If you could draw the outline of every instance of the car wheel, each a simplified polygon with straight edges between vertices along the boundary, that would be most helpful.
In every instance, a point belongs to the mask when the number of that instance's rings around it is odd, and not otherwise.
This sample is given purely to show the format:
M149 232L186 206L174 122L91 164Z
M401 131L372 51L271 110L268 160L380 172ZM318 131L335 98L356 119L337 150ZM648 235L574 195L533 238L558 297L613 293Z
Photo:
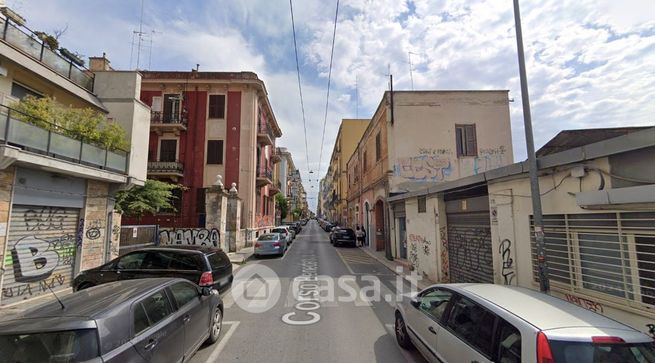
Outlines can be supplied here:
M396 312L395 327L395 331L396 339L398 343L401 347L405 349L410 349L414 347L409 337L407 332L406 327L404 320L399 312Z
M214 312L208 340L209 343L212 344L219 340L220 334L222 330L223 315L221 309L217 306L214 310Z
M78 288L78 291L83 290L88 288L93 287L96 285L92 283L85 283L81 284Z

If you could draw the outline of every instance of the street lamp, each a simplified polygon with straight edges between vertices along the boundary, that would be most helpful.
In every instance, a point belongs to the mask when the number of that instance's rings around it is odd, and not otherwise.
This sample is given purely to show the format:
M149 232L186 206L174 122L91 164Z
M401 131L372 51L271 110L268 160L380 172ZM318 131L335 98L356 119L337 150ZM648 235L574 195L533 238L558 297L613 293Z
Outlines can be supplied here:
M545 253L545 247L543 227L543 219L538 174L538 168L534 145L531 115L528 90L522 35L519 5L519 0L513 0L519 66L524 122L529 170L533 211L533 215L534 233L537 251L537 256L540 290L545 293L549 293L549 285L548 268Z

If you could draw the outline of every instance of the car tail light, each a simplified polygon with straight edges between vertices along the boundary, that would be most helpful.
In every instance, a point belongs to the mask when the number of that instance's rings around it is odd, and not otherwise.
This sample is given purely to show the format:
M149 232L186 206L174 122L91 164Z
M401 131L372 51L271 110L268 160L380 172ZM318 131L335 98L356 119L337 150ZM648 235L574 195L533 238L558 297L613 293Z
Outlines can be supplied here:
M258 248L262 246L258 241L256 244L255 242L255 247Z
M593 336L592 339L592 343L597 344L610 344L625 343L625 342L622 338L613 336Z
M273 247L280 247L281 245L281 243L279 242L274 242L273 245Z
M199 285L202 286L208 286L213 285L213 277L211 272L203 272L200 278Z
M546 336L543 332L539 332L537 338L537 363L553 363L555 362L552 354L548 340Z

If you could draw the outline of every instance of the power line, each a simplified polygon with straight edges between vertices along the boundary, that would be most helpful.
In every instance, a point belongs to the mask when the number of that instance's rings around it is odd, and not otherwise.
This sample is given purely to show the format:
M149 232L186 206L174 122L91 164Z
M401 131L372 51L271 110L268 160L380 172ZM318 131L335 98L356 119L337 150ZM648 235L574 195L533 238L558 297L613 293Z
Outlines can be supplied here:
M338 16L339 4L339 0L337 0L336 7L334 23L332 42L330 61L329 66L328 81L326 101L325 114L322 136L321 148L319 159L318 171L320 174L323 149L324 139L326 127L328 111L329 100L331 77L331 73L333 61L334 47L335 43L336 31Z
M311 171L309 166L308 147L307 138L306 121L305 114L303 97L301 85L301 79L299 67L297 44L295 28L295 23L294 19L293 10L292 0L289 0L290 6L292 25L293 39L294 43L295 57L297 71L297 75L301 106L303 123L304 132L304 136L306 156L306 161L308 172L308 178L310 178ZM320 162L319 165L320 168Z

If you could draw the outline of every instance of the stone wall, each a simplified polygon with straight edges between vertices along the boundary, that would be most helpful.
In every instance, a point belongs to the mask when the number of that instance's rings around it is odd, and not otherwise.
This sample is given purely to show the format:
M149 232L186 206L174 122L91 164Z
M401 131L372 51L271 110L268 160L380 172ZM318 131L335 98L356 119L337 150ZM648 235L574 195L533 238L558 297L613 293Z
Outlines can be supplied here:
M87 193L84 211L84 229L82 233L83 238L81 256L81 270L84 270L99 266L105 262L105 252L107 227L108 205L108 184L92 180L88 180L87 187Z

